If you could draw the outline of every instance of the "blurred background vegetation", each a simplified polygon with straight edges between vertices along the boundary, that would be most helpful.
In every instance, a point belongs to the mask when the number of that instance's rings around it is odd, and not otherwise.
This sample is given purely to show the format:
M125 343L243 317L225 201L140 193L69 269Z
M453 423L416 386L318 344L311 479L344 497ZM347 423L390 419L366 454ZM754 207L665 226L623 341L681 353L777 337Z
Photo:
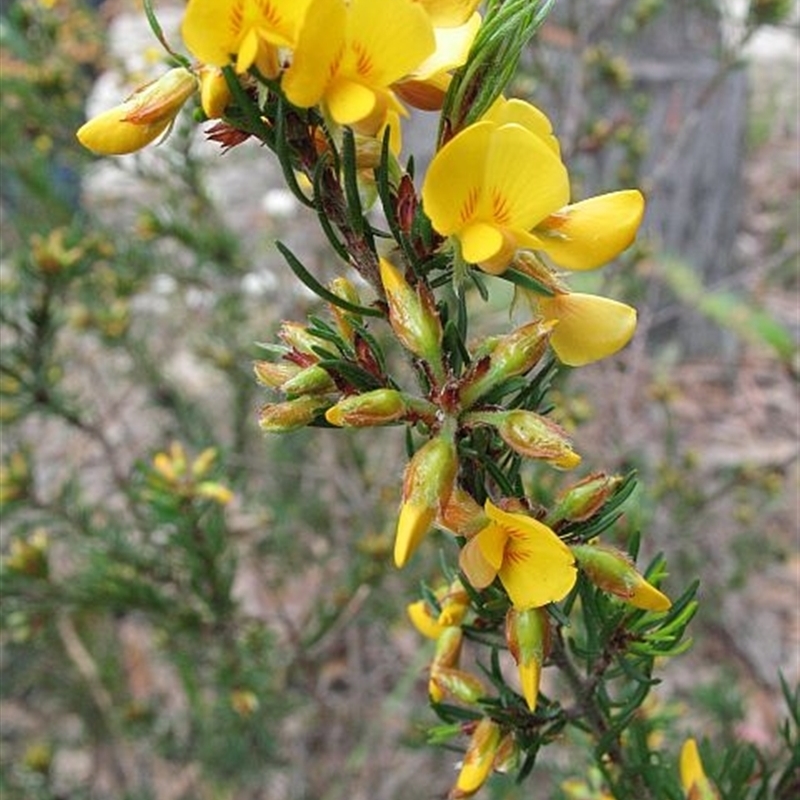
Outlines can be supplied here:
M425 748L427 646L406 623L404 609L419 581L437 574L436 543L402 575L387 567L405 448L401 434L386 430L378 445L357 432L309 430L266 440L256 427L260 393L250 367L283 320L302 320L314 301L298 289L271 242L280 237L324 280L336 272L316 222L293 203L269 154L247 143L222 155L185 114L167 142L140 155L99 161L79 149L73 134L88 113L111 104L149 76L162 60L136 3L15 0L3 3L0 24L0 235L0 487L2 552L0 686L0 790L9 798L397 800L441 796L451 784L456 753ZM725 758L742 741L751 758L786 758L782 791L798 776L796 718L778 735L800 675L798 600L798 178L797 10L791 2L755 0L748 6L649 0L563 1L533 46L513 91L538 101L552 117L576 181L575 196L640 184L650 196L645 235L617 267L586 277L586 287L623 298L641 308L637 341L611 362L558 378L558 407L590 469L639 470L641 488L628 503L619 538L641 529L646 553L665 551L679 587L702 578L694 651L663 666L658 705L649 711L670 754L688 732L711 739L711 773L727 775L728 797L749 797ZM538 781L520 789L498 778L485 795L497 798L599 797L588 774L581 788L561 786L591 761L578 740L543 756ZM166 2L157 6L166 31L174 30L182 8ZM430 147L424 119L408 137L408 151ZM537 492L556 492L558 477L544 472Z

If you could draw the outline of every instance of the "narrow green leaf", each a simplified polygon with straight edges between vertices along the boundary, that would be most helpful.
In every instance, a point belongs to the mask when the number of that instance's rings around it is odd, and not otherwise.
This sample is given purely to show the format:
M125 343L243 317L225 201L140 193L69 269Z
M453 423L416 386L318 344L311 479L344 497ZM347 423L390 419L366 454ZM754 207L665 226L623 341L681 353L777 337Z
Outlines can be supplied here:
M382 312L377 309L353 304L336 295L321 284L309 273L289 248L280 241L276 241L276 246L286 260L289 266L301 282L315 294L326 301L349 312L374 317L383 317Z

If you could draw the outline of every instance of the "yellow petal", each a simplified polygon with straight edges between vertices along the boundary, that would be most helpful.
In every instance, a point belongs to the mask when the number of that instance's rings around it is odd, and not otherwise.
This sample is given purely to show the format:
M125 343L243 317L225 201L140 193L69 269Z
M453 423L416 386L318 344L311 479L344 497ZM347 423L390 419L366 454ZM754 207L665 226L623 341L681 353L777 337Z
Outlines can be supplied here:
M670 599L659 590L643 578L639 581L626 601L638 608L659 612L668 610L672 604Z
M91 119L78 130L76 135L81 144L98 155L121 155L136 152L157 139L161 135L167 131L173 120L168 119L153 123L138 124L124 121L125 105L107 111Z
M632 337L636 326L636 310L627 305L608 298L578 293L569 293L537 298L540 310L545 320L556 319L558 323L551 336L550 342L557 355L562 362L571 366L582 366L614 354L628 343Z
M413 73L414 77L419 80L427 80L434 76L462 66L466 61L470 49L481 24L480 14L474 13L465 24L454 27L438 27L434 28L435 42L435 51L416 67Z
M283 75L281 84L288 100L295 105L304 108L311 107L321 100L331 79L335 76L345 47L347 18L345 3L340 0L314 0L308 14L308 18L299 33L291 64Z
M291 47L296 43L297 33L312 0L270 0L269 4L251 0L189 0L181 27L184 42L191 53L204 64L222 67L230 64L232 55L236 57L237 69L245 70L255 62L262 49L273 49L280 47Z
M460 232L459 237L463 257L468 263L478 264L484 262L490 263L496 259L503 261L502 256L506 256L505 263L507 264L516 249L516 241L504 234L503 229L491 224L483 222L477 222L467 226Z
M488 587L494 580L497 575L498 567L492 565L483 552L476 536L465 544L460 553L459 565L470 585L479 590Z
M415 504L406 502L401 508L398 520L394 551L394 559L397 567L402 568L416 549L429 530L435 518L436 512L434 507Z
M534 658L526 663L521 661L518 665L518 670L522 692L528 706L529 710L534 711L536 706L540 682L541 672L541 668L539 663Z
M328 87L325 94L325 101L332 118L341 125L350 125L364 119L371 114L377 102L375 92L362 84L342 78L334 81Z
M435 640L439 638L446 626L441 625L431 614L427 604L423 599L407 605L407 613L413 625L422 635Z
M469 126L450 141L436 154L427 172L422 189L423 206L435 229L443 235L460 235L472 225L482 223L493 226L507 234L523 234L565 203L569 194L568 176L564 165L539 137L517 124L499 126L487 121Z
M639 190L627 190L597 196L565 207L543 221L536 231L541 237L541 247L554 262L567 269L584 270L596 268L620 254L631 244L641 223L644 212L644 198Z
M222 67L231 63L231 54L237 53L241 32L241 12L238 16L240 23L236 25L235 9L241 11L242 1L232 0L189 0L183 20L181 30L183 41L190 52L199 60L205 64Z
M499 571L503 563L509 538L509 531L501 525L498 525L490 516L490 521L488 525L475 536L475 542L480 549L485 559L492 567L495 571Z
M560 159L545 143L541 138L518 124L497 126L490 140L490 145L485 161L483 181L483 211L490 218L510 228L519 228L527 232L569 200L569 181L567 171Z
M474 219L478 197L481 191L485 156L494 127L491 122L482 122L470 126L455 137L436 153L426 173L421 192L423 206L435 229L445 237L463 228L466 223Z
M449 27L462 25L473 13L479 4L481 0L419 0L420 5L424 8L435 26Z
M501 96L491 107L482 119L490 120L499 125L514 123L519 124L540 138L556 155L560 155L560 148L559 143L553 132L552 125L549 119L540 109L525 101L518 99L507 100Z
M545 525L523 514L516 514L503 511L487 501L485 511L492 521L506 531L507 541L503 562L498 574L514 606L519 609L538 607L563 599L574 586L577 576L573 555L569 549L553 531Z
M342 65L344 71L368 85L385 87L411 73L435 50L436 44L432 23L423 9L416 3L405 0L352 0L349 6L347 36L348 40L347 65Z
M696 741L692 738L688 738L683 744L680 755L680 771L681 781L684 791L688 792L692 786L698 783L706 778Z

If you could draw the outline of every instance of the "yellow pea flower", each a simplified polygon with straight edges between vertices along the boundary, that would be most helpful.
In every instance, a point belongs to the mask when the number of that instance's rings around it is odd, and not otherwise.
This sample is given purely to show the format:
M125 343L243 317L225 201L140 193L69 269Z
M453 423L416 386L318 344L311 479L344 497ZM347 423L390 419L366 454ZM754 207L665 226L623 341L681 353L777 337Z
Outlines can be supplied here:
M281 66L281 54L295 46L298 33L312 0L189 0L182 24L182 34L185 45L196 58L205 64L220 67L229 65L233 54L236 72L243 73L254 65L262 75L271 78L277 77Z
M692 737L685 741L681 750L679 766L682 786L688 800L719 800L719 795L716 789L705 773L696 742Z
M369 0L313 0L299 35L290 66L283 75L282 87L289 101L302 108L321 104L335 123L352 126L358 133L375 136L390 120L395 120L405 111L390 86L410 73L435 50L433 27L425 11L411 0L383 0L379 3Z
M559 321L551 333L550 343L561 362L571 366L582 366L612 355L624 347L631 339L635 330L637 317L636 310L626 304L604 297L586 294L564 292L550 297L540 296L535 299L543 319Z
M156 80L138 89L121 104L89 120L77 132L77 137L83 146L100 155L119 155L131 153L143 148L168 131L181 108L198 87L197 77L190 70L180 67L169 71Z
M423 183L421 195L424 209L436 231L457 241L465 261L479 266L488 273L499 274L507 268L517 249L538 249L541 239L529 232L567 203L569 198L569 180L567 170L546 139L517 122L497 124L489 118L467 127L441 148L433 158Z
M563 599L573 587L577 578L574 557L569 549L553 531L542 523L524 514L503 511L487 500L484 509L490 523L465 544L460 556L460 567L470 584L477 589L485 588L498 576L515 608L521 610L539 607Z

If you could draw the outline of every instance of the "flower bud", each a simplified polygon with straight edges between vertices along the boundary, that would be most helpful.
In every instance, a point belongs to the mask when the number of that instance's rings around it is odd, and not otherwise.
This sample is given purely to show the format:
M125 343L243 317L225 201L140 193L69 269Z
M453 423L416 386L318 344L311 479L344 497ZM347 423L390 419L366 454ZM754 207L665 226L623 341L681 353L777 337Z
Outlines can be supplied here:
M470 607L469 596L464 587L460 579L456 578L447 589L443 597L440 598L441 611L438 618L439 624L443 626L456 626L460 625Z
M220 505L227 505L234 497L234 493L227 487L215 481L203 481L196 486L195 495L212 501Z
M301 354L311 356L314 362L319 359L319 355L315 352L315 348L325 347L327 343L322 339L310 333L305 325L296 322L288 321L284 321L281 326L278 336L286 345Z
M30 490L32 482L32 475L27 454L19 449L10 454L5 464L0 464L0 506L6 503L23 499Z
M692 737L685 741L681 749L679 766L682 786L688 800L719 800L719 794L715 787L705 773L696 742Z
M249 717L258 710L260 704L257 695L252 691L241 689L236 689L231 692L229 698L230 705L237 715L244 718Z
M574 545L571 548L580 568L596 586L605 591L615 595L638 608L654 611L665 611L672 606L669 598L652 585L636 570L630 557L625 553L608 545L595 544Z
M138 89L123 103L89 120L77 132L77 138L85 147L100 155L119 155L135 152L153 141L168 130L185 101L197 90L198 82L194 74L185 68L179 67L169 71L156 80Z
M455 535L469 539L486 526L487 518L483 508L473 499L471 495L456 484L447 500L441 508L436 519L437 526Z
M292 431L310 424L322 410L329 406L329 400L311 395L307 395L279 403L267 404L259 410L258 423L263 432L276 433L282 433Z
M232 96L226 79L220 67L202 66L199 72L201 105L204 113L210 119L218 119L224 116L225 109L232 100Z
M459 626L469 609L469 596L460 580L456 578L449 586L442 586L435 594L441 610L437 610L424 600L420 600L407 606L408 615L417 630L426 637L438 640L446 628Z
M258 383L264 386L275 389L279 389L289 380L301 372L303 368L296 364L289 362L272 362L260 360L253 363L253 367L256 379Z
M521 610L511 607L507 613L505 630L506 640L511 654L517 663L523 695L530 710L535 711L541 674L541 670L550 648L550 627L547 612L540 608L532 608Z
M426 637L437 641L443 633L446 626L441 625L429 605L423 598L406 606L406 611L409 618L416 629L419 633Z
M450 800L460 800L471 796L477 792L485 782L491 773L494 761L501 739L501 731L497 723L485 716L478 723L474 730L460 771L456 783L449 796Z
M519 764L520 756L520 750L513 733L509 732L503 736L497 749L493 763L493 771L505 774L515 771Z
M447 693L447 689L443 682L437 682L433 676L441 670L452 670L458 668L463 640L463 633L460 627L444 627L437 639L435 653L431 663L428 689L430 698L434 702L441 702Z
M339 401L326 412L326 418L329 423L339 426L356 427L364 427L388 424L402 419L407 411L407 405L404 395L397 390L384 388L346 397Z
M570 441L562 428L550 420L532 411L515 409L510 411L490 412L473 412L465 416L466 423L483 423L495 426L503 441L516 452L528 458L544 460L556 467L570 469L577 466L581 460L580 456L573 451Z
M5 561L5 566L12 571L33 578L44 579L48 577L49 571L48 557L49 541L47 533L44 529L38 528L27 539L17 538L12 539L9 548L9 554Z
M208 447L199 454L194 460L191 465L191 474L193 478L198 479L205 477L208 474L217 458L218 452L215 447Z
M394 552L395 565L403 567L434 521L440 509L450 496L458 467L455 444L449 439L441 435L430 440L414 454L405 471L402 503L398 520Z
M570 487L559 495L553 508L547 518L547 524L551 526L558 522L565 520L575 522L587 520L597 513L622 482L622 478L618 476L609 476L596 472Z
M293 396L317 394L332 391L335 387L334 381L325 369L315 364L302 369L283 383L280 388L286 395Z
M432 364L440 364L442 331L440 320L432 299L422 286L418 286L416 290L409 285L398 269L385 259L380 259L380 272L389 308L389 321L397 337L405 348L415 355Z
M329 308L335 320L337 328L343 339L352 344L354 340L355 333L350 320L361 322L361 317L340 307L333 303L329 303ZM353 305L361 305L361 299L355 286L347 279L343 277L337 277L329 284L329 288L332 293Z
M484 359L476 361L461 383L460 392L461 403L464 408L469 408L483 395L503 381L509 378L524 374L534 367L546 351L550 335L555 323L539 320L525 325L495 342L487 365Z
M445 628L437 640L435 652L431 667L432 670L444 667L449 668L454 668L458 667L459 663L463 638L463 633L460 627L451 626Z
M459 669L438 666L431 669L429 684L429 695L431 700L436 703L440 702L447 697L451 697L463 703L471 705L475 704L482 698L486 696L486 690L481 680L477 677Z

